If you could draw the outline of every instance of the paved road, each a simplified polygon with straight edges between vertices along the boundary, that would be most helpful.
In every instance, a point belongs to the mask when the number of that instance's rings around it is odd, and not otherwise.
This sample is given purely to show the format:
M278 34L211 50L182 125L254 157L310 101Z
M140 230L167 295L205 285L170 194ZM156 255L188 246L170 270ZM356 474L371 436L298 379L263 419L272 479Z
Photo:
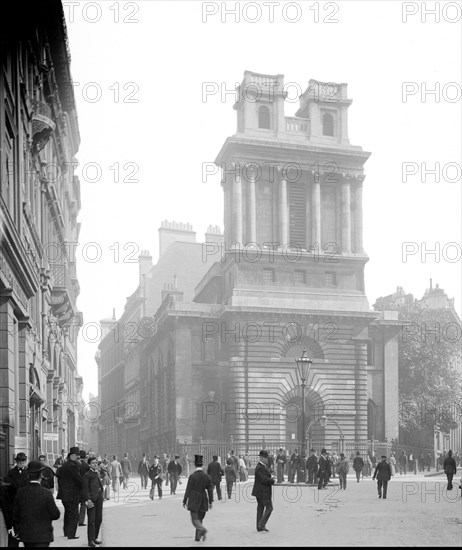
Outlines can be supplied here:
M256 501L251 495L253 480L239 484L231 500L216 501L203 522L209 531L207 541L198 543L194 541L194 532L189 512L182 507L186 479L175 495L169 495L169 489L164 487L164 499L151 501L147 491L138 489L138 480L134 480L130 490L121 491L118 498L105 502L102 533L100 537L106 547L165 546L173 547L196 546L378 546L462 546L462 500L458 489L459 475L454 491L447 491L445 476L426 477L419 475L396 476L390 481L387 500L378 499L376 484L369 477L357 484L354 476L348 475L347 491L340 491L336 481L323 492L308 486L279 486L274 489L274 511L268 523L269 533L256 532ZM86 527L78 527L79 540L69 541L62 536L62 516L55 524L55 541L52 546L87 547Z

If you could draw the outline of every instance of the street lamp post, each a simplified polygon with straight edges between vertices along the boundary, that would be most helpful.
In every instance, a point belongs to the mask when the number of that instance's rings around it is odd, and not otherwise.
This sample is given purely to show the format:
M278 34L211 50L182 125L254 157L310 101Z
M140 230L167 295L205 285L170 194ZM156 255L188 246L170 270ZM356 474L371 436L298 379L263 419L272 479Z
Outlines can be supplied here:
M302 441L301 456L304 457L306 456L306 449L305 426L305 391L306 383L310 369L312 365L312 360L306 356L306 348L304 348L302 355L299 359L295 359L297 366L298 373L301 380L302 394Z

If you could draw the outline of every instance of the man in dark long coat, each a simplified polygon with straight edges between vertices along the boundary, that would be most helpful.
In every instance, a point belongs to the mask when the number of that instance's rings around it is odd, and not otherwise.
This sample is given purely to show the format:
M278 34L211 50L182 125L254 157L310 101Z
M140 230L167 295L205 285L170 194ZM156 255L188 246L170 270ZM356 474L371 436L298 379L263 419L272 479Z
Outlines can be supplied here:
M25 453L19 452L15 458L16 465L8 471L3 481L4 481L6 487L5 496L5 506L7 509L7 513L12 519L13 513L13 508L16 494L19 489L29 485L29 477L27 467L27 457Z
M86 472L90 469L89 465L87 461L87 454L85 450L80 450L80 457L78 461L78 465L80 474L82 479L82 485L83 483L83 478ZM85 526L85 519L87 508L85 504L85 500L83 492L83 487L80 494L80 501L78 521L78 526Z
M318 459L316 455L315 449L311 449L310 451L310 455L307 460L306 463L306 468L308 472L308 479L307 483L310 484L314 484L315 482L316 477L318 468Z
M272 499L272 486L275 481L272 477L267 465L268 463L268 452L261 449L258 463L255 470L255 478L252 496L255 496L257 500L257 531L262 532L266 532L270 531L266 528L266 524L273 510Z
M180 456L175 453L174 458L168 465L168 470L170 477L170 494L176 494L177 485L180 478L182 472L182 468L179 462Z
M323 489L327 486L328 480L331 474L330 465L327 455L326 449L321 449L321 455L318 461L318 474L317 472L318 480L318 490Z
M283 450L283 448L280 448L278 453L276 457L277 482L280 483L284 482L284 467L287 460L287 457Z
M456 462L452 455L452 450L448 450L448 455L445 459L443 465L444 471L447 477L448 484L447 486L447 490L452 490L453 488L452 481L454 476L457 472Z
M387 457L383 455L381 462L379 462L375 468L374 473L372 478L374 481L377 477L377 484L378 494L379 498L382 498L382 486L383 488L383 499L387 499L387 490L388 482L391 478L392 474L390 464L386 461Z
M207 469L207 473L211 478L213 485L216 489L218 501L222 499L221 488L221 483L223 474L224 476L224 471L219 461L218 460L218 456L212 456L213 459L211 463L210 462Z
M59 481L57 498L61 500L65 509L64 518L64 535L71 539L75 539L79 538L76 534L77 526L79 518L79 507L82 485L82 478L79 469L79 459L80 451L78 447L71 447L69 452L68 459L58 471L58 481Z
M211 477L203 471L203 455L195 455L195 460L194 462L196 469L189 477L183 501L183 506L189 510L191 515L191 520L196 530L195 537L195 541L206 540L206 535L207 531L202 523L208 510L212 509L213 497L213 487Z
M149 470L151 466L151 465L147 459L146 454L147 453L143 453L143 455L142 459L139 463L138 467L138 471L137 471L140 476L141 480L141 488L146 490L148 481L149 475Z
M33 546L48 547L53 540L53 530L52 521L60 518L60 512L56 505L54 498L50 490L41 486L40 478L44 467L39 461L31 461L28 468L29 478L29 482L27 486L20 488L17 492L14 503L13 514L13 523L15 532L26 547Z
M85 504L87 508L88 522L87 532L88 540L88 546L93 547L101 543L98 538L103 515L103 496L104 488L97 468L98 464L96 457L90 457L87 461L89 468L83 477L83 492Z

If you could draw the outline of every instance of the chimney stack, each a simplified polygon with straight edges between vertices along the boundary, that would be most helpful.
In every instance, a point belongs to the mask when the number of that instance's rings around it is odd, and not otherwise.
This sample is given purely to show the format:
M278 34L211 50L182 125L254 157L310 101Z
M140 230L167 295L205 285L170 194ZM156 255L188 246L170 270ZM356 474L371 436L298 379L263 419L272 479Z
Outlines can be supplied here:
M181 223L173 221L163 220L159 229L159 257L163 254L170 244L174 242L185 242L196 243L196 233L193 229L192 225L188 223Z
M142 284L143 276L147 274L153 267L152 257L149 250L142 250L138 258L139 266L139 283Z
M213 226L209 225L205 234L205 239L206 243L216 243L220 248L223 243L224 241L224 236L219 226L217 225Z

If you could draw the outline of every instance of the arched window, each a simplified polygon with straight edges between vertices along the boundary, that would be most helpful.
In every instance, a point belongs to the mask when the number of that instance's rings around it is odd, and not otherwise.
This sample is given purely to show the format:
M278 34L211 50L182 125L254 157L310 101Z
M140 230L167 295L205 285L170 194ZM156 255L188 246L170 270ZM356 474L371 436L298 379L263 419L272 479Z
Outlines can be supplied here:
M326 136L334 136L334 119L333 115L329 113L325 113L323 116L323 135Z
M267 129L271 129L270 111L268 107L264 105L259 107L258 114L258 127L260 128Z

